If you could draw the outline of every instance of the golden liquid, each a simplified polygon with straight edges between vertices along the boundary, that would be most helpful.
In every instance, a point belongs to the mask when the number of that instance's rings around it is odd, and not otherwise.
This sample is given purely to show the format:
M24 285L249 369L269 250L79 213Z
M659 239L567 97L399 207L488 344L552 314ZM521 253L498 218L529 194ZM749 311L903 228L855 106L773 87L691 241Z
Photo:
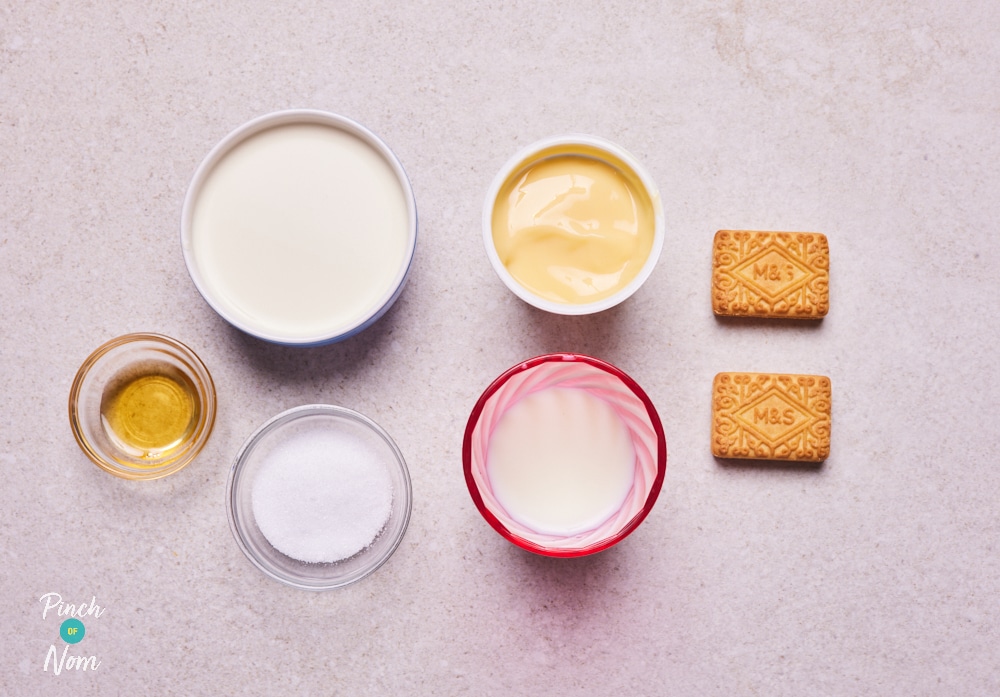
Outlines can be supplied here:
M175 368L166 364L153 363L130 369L110 382L102 397L101 408L102 423L109 438L122 451L133 457L145 460L160 459L181 447L191 438L199 418L200 406L195 387L188 378Z

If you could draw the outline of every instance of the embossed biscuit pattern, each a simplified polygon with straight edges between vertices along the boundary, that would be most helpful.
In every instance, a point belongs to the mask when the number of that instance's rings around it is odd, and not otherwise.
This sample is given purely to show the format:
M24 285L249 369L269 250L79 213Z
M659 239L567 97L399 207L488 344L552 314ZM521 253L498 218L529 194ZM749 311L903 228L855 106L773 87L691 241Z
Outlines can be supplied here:
M725 316L747 316L771 318L820 319L827 314L829 306L829 248L827 238L821 233L720 230L715 235L713 249L712 299L714 314Z
M712 421L712 454L721 458L781 460L818 463L826 459L830 451L832 382L826 376L759 373L719 373L713 383Z

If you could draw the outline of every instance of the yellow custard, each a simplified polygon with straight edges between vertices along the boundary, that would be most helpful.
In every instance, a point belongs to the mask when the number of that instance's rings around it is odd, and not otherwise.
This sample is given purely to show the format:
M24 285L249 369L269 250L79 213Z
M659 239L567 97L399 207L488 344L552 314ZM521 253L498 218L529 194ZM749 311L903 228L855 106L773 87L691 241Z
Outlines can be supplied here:
M558 154L529 164L508 178L501 187L495 201L492 216L492 238L500 261L522 286L539 296L556 303L579 304L595 302L614 295L635 279L650 255L654 243L655 215L649 195L637 177L603 160L576 154Z

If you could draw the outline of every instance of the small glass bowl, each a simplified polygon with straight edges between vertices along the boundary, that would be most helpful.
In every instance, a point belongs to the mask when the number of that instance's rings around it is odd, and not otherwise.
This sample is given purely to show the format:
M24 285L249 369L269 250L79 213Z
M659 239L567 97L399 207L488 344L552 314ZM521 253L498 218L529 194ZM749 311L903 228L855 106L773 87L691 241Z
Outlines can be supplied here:
M96 349L82 364L71 387L69 398L69 418L73 433L81 449L94 463L111 474L128 479L157 479L178 471L190 463L206 445L213 428L216 412L216 395L213 381L204 364L190 348L172 338L152 333L136 333L115 338ZM102 409L127 383L157 376L166 377L169 383L186 394L182 399L191 407L192 414L183 435L162 448L148 443L138 447L119 438ZM144 407L149 405L140 401L132 404Z
M665 235L664 215L659 191L652 177L635 156L615 143L599 137L583 134L569 134L540 140L520 150L498 171L487 192L482 217L482 229L486 253L495 272L510 291L532 306L555 314L572 315L585 315L603 311L622 303L639 289L651 275L661 254ZM610 296L588 302L560 302L544 297L521 283L508 269L498 254L493 235L493 216L498 197L506 184L521 177L530 168L549 159L563 156L572 156L595 160L608 166L617 172L634 187L636 194L648 201L652 215L652 247L635 277Z
M411 481L402 454L390 436L377 424L360 413L339 406L314 404L289 409L268 420L249 437L238 454L231 469L227 486L227 509L231 530L241 550L253 564L271 578L299 589L317 591L338 588L358 581L374 572L387 561L400 544L408 525L412 503ZM369 545L352 556L336 562L304 562L289 556L274 547L260 530L254 516L252 495L256 479L269 455L300 434L318 430L327 430L342 434L384 455L392 490L391 508L387 522Z
M660 419L650 399L635 381L615 366L590 356L571 353L540 355L510 368L496 379L481 396L472 411L465 432L462 451L465 479L473 501L483 517L500 535L521 548L542 555L556 557L578 557L602 551L620 542L639 526L651 510L662 487L667 463L666 442ZM633 486L619 510L595 528L571 535L540 533L514 519L499 502L493 492L487 470L487 455L492 434L501 417L520 400L538 391L558 387L584 390L603 400L615 410L630 433L636 456Z

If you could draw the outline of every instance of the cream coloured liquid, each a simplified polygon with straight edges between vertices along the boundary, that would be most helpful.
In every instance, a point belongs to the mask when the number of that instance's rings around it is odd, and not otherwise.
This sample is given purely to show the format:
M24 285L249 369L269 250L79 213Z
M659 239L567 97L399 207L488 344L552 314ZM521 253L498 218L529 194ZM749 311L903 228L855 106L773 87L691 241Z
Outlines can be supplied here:
M490 438L487 455L487 474L495 497L512 518L537 532L545 534L572 535L592 529L611 517L623 504L633 484L635 463L635 450L628 430L610 404L578 388L551 388L537 391L516 403L499 420Z
M267 333L302 339L333 333L362 319L376 310L391 294L407 260L409 229L406 193L392 168L380 153L351 133L320 124L288 124L267 129L238 144L218 162L206 179L193 207L191 230L193 258L210 295L232 319Z

